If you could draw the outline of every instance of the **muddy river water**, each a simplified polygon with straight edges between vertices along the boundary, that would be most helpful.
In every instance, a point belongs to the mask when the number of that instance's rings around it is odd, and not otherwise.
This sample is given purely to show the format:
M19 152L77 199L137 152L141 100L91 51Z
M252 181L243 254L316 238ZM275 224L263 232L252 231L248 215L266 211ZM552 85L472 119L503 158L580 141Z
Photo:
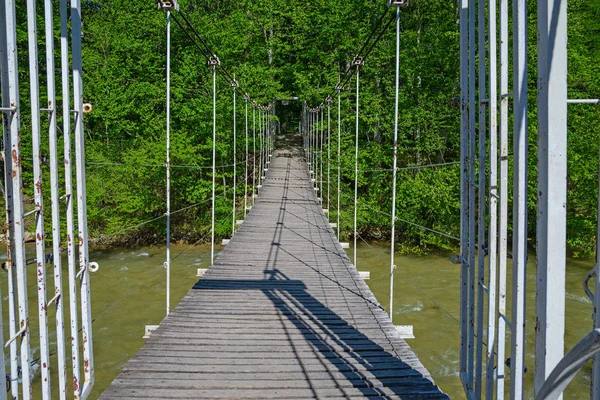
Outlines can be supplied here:
M140 248L92 249L90 259L99 263L101 269L92 276L92 295L96 384L91 398L97 398L144 343L143 334L145 325L160 323L165 314L165 294L164 247L154 246ZM440 387L454 399L465 398L458 376L459 332L459 267L450 262L451 253L439 253L423 256L397 256L394 297L394 323L400 325L413 325L416 338L408 342ZM567 277L567 314L566 347L570 348L592 328L592 304L581 289L581 280L593 265L591 260L569 259ZM174 245L173 250L171 304L176 305L197 280L197 268L208 268L210 259L210 247ZM389 296L389 245L384 243L363 244L358 249L358 269L371 272L369 286L381 304L387 308ZM526 364L529 370L527 374L528 398L532 398L533 356L535 293L535 258L531 253L528 268L528 298L527 353ZM589 397L590 365L578 374L565 393L565 399L581 399ZM2 308L6 317L7 307L6 274L1 272ZM30 297L32 331L37 332L36 297ZM35 267L30 265L29 286L35 285ZM32 336L33 358L39 357L39 346ZM53 333L50 348L54 366L56 338ZM53 310L49 310L50 322L54 318ZM9 338L5 325L4 339ZM35 296L35 290L30 290L31 296ZM57 378L53 373L52 379L56 382ZM8 362L8 352L4 353Z

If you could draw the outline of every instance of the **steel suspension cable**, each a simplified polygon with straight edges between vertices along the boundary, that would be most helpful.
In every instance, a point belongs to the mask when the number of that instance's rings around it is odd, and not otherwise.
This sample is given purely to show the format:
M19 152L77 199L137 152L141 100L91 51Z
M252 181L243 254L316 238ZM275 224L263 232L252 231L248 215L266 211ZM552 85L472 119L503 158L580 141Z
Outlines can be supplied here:
M393 154L393 169L392 173L393 177L392 188L392 206L390 256L390 280L389 285L390 289L389 306L388 310L390 318L393 320L393 305L394 283L394 272L396 268L395 261L395 251L396 207L397 164L398 131L399 117L399 85L400 63L400 8L397 8L396 13L396 58L395 81L394 119L394 131Z
M337 153L337 216L337 234L338 242L340 239L340 216L341 212L340 207L341 185L341 93L342 87L338 85L338 120Z
M234 165L233 176L233 202L232 209L232 229L231 236L233 236L235 232L236 222L236 188L237 170L235 165L237 161L237 145L236 140L237 132L236 99L236 95L237 83L235 79L230 83L233 88L233 161Z
M244 198L244 220L246 217L248 207L247 202L248 175L248 156L249 158L248 149L248 99L246 95L244 95L245 105L245 169Z
M354 235L353 262L355 267L358 268L357 265L357 216L358 194L358 171L359 129L359 98L360 66L365 62L359 58L355 58L353 63L356 67L356 98L355 143L355 159L354 194Z
M327 121L328 130L327 131L327 150L328 154L327 159L327 200L328 220L330 215L330 182L331 162L330 164L331 156L331 151L330 147L331 137L331 123L330 116L331 102L331 98L328 98L327 105L328 106Z
M323 178L324 160L323 162L324 142L324 125L323 121L324 113L323 107L321 104L320 115L320 124L321 122L320 129L320 161L321 165L320 172L320 190L321 204L325 203L324 202Z
M219 62L216 57L211 59L208 64L212 66L213 84L213 121L212 144L212 195L211 218L211 265L215 264L214 263L215 230L215 189L216 167L215 163L216 157L216 80L217 66Z
M170 112L171 86L171 62L171 11L167 10L167 62L166 97L166 159L166 217L166 258L164 266L166 270L166 315L169 315L170 309L170 276L171 256L170 251L171 229L171 200L170 196L171 192L170 155Z
M253 165L252 188L252 205L254 205L256 194L255 190L256 186L256 107L253 107Z
M260 189L262 186L263 163L263 138L262 131L263 129L262 124L263 124L261 111L260 108L258 114L259 136L259 159L258 184L257 188L259 193L260 193Z

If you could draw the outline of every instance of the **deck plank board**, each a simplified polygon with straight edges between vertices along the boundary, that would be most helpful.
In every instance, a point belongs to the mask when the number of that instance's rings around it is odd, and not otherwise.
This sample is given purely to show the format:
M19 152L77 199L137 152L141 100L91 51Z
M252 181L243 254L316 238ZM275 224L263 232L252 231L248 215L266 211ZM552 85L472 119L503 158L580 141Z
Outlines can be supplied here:
M150 337L145 345L128 363L112 384L102 395L101 399L136 399L145 398L184 399L281 399L338 398L448 399L434 383L430 375L404 340L400 338L385 311L375 298L338 242L312 186L304 157L297 143L284 143L274 154L258 198L242 224L210 268Z

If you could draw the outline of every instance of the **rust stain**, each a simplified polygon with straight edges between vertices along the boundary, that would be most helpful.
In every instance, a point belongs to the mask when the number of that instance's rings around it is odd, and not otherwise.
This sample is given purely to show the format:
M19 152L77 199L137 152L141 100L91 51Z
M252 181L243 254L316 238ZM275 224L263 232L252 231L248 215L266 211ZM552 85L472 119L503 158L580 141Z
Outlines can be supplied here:
M36 189L38 193L42 193L42 184L41 179L37 181L35 185Z
M14 164L18 165L18 154L16 149L13 149L12 152L12 159Z

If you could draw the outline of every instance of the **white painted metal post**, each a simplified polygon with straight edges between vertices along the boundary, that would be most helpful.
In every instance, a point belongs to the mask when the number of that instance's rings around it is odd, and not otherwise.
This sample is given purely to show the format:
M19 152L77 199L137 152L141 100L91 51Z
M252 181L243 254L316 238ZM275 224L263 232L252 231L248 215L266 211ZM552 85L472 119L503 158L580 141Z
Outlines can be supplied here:
M477 299L476 322L477 336L475 354L475 398L480 399L482 394L483 372L484 315L485 277L485 252L486 231L485 227L486 219L486 141L486 104L488 100L486 96L486 17L485 13L486 5L484 0L478 0L478 16L477 20L478 38L478 137L479 150L478 173L478 224L477 253L478 257L477 286Z
M216 169L216 115L216 70L219 63L217 56L212 56L208 64L212 66L213 88L213 112L212 147L212 192L211 223L211 265L214 264L215 230L215 191Z
M489 101L490 108L489 123L489 155L490 171L489 194L489 212L490 218L488 234L488 314L486 368L486 399L492 399L494 387L496 362L495 354L496 334L497 302L496 296L497 284L497 255L498 217L497 213L498 191L497 187L498 147L497 137L498 131L498 123L497 60L497 0L489 0L488 10L489 14Z
M527 15L526 0L514 0L513 5L513 30L514 34L513 49L514 137L513 143L514 163L513 238L512 311L511 364L510 395L512 400L521 400L523 393L524 357L525 351L524 347L525 333L527 245L527 148L527 107L528 103L527 82Z
M467 374L470 391L474 391L475 361L475 305L476 263L475 255L476 249L476 156L477 152L476 139L477 135L476 130L476 112L478 108L476 105L476 69L475 20L476 0L469 0L469 56L468 60L469 70L469 77L468 81L469 91L469 178L469 203L468 207L469 211L469 292L468 355Z
M259 124L259 165L258 184L260 188L262 184L262 178L264 171L263 161L264 157L263 155L264 151L263 128L263 123L262 110L259 108L258 120ZM259 192L260 194L260 189Z
M399 113L399 85L400 63L400 8L396 8L396 54L395 85L394 116L394 137L393 144L392 197L391 235L390 247L390 266L389 285L390 289L389 302L389 308L388 310L390 318L393 323L393 306L394 284L394 272L396 268L395 261L395 249L396 197L397 173L397 157L398 135Z
M326 207L328 211L327 215L328 221L330 214L330 184L331 162L330 164L331 156L331 151L330 147L331 137L331 117L330 113L331 105L331 97L328 97L327 102L327 162L327 207Z
M505 395L505 372L506 344L507 310L506 305L507 289L508 221L508 129L509 125L508 112L509 108L508 75L508 19L508 0L500 0L500 121L500 200L500 214L498 238L499 244L498 287L498 328L496 374L497 386L496 395L498 399L503 399Z
M535 370L534 380L535 390L537 394L546 379L564 355L566 247L567 155L567 1L553 0L538 0L538 193L537 232L536 307Z
M236 224L236 197L237 175L237 144L236 140L237 132L236 98L238 83L234 80L230 83L233 88L233 194L232 217L232 231L231 236L233 236L235 232Z
M361 57L356 56L352 63L356 68L356 104L355 137L355 164L354 187L354 229L353 234L354 238L353 255L353 263L356 268L358 268L357 263L357 239L358 235L357 228L357 218L358 196L358 161L359 139L359 88L360 66L364 64L364 62Z
M324 135L325 131L324 126L324 107L321 103L320 110L320 186L319 193L321 200L321 206L324 202L323 178L324 162L323 158L324 146Z
M256 194L256 108L254 104L253 106L253 165L252 188L252 205L254 205Z
M248 152L249 148L248 139L248 96L246 93L244 97L245 103L245 169L244 198L244 219L246 218L248 205L247 199L248 177Z
M89 261L88 244L85 160L85 140L83 120L82 67L81 34L81 5L80 0L71 0L72 53L73 79L73 103L75 115L75 150L76 164L78 227L79 249L81 306L84 380L80 395L81 399L87 398L94 385L94 370L92 322L90 291L90 278L91 266Z
M15 335L14 302L12 292L13 266L12 259L13 250L12 241L13 234L12 231L13 222L12 205L12 182L10 168L11 163L10 140L10 127L11 111L2 111L0 115L2 122L2 134L4 170L3 172L4 180L4 187L6 218L7 257L6 262L7 279L9 284L9 291L8 295L9 299L9 338ZM5 110L11 109L10 103L8 77L6 29L6 11L4 1L0 1L0 79L1 107ZM12 382L16 376L12 370L17 368L17 363L13 363L13 359L16 354L16 341L10 343L10 358L11 374L7 376L5 362L0 363L0 376L6 376L13 387ZM4 332L4 318L0 317L0 345L3 350L5 345ZM7 393L7 380L3 379L0 383L0 393ZM2 315L1 301L0 303L0 316ZM15 397L14 388L11 394Z
M341 186L341 91L342 89L339 82L336 88L338 95L338 113L337 117L338 121L337 138L337 210L337 236L338 242L340 239L340 216L341 212L340 208Z
M67 399L66 374L66 359L64 329L64 299L62 289L61 237L60 232L60 212L57 131L57 113L55 79L53 6L51 0L45 0L45 30L46 52L47 88L47 104L49 120L49 152L52 220L52 258L54 266L54 295L53 299L55 306L56 345L58 378L58 391L60 399Z
M81 377L80 366L79 323L77 302L78 298L75 240L74 203L74 193L72 180L71 133L71 117L69 72L68 17L67 12L68 0L60 0L61 37L61 56L63 112L63 133L65 176L66 217L67 239L67 254L68 260L69 306L71 334L71 351L74 397L79 397L81 390Z
M10 114L10 118L6 127L10 129L10 160L11 170L13 194L13 225L14 251L12 259L16 274L18 309L18 323L19 331L13 337L20 338L19 351L22 368L22 395L24 400L31 399L32 393L30 367L30 337L27 289L26 258L24 240L24 218L22 188L22 170L21 163L22 159L20 137L20 108L19 91L16 22L16 5L14 0L5 0L6 22L6 44L8 83L8 93L10 106L13 110ZM18 386L16 380L14 386Z
M170 210L171 206L171 192L170 159L170 104L171 94L170 81L171 67L170 63L171 59L171 32L170 28L171 20L171 11L167 10L167 63L166 94L167 98L166 103L166 181L166 257L165 265L166 273L166 315L169 315L170 311L170 278L171 256L170 252L171 230L171 214Z
M460 230L460 240L461 250L460 254L461 268L461 284L460 297L461 301L460 312L460 378L466 395L471 390L467 374L468 354L468 342L469 330L468 326L469 286L469 209L468 204L469 198L468 194L469 186L469 117L468 100L469 96L468 73L468 28L469 0L461 0L461 7L459 12L460 38L460 63L461 111L461 128L460 142L461 164L460 199L461 207Z
M35 219L36 253L36 273L38 301L38 311L40 346L41 378L41 393L43 399L48 399L50 395L50 384L48 336L48 329L46 309L46 283L44 213L42 176L41 131L39 87L37 35L36 0L27 0L27 13L29 74L30 80L31 128L33 165ZM31 367L22 365L23 369Z

